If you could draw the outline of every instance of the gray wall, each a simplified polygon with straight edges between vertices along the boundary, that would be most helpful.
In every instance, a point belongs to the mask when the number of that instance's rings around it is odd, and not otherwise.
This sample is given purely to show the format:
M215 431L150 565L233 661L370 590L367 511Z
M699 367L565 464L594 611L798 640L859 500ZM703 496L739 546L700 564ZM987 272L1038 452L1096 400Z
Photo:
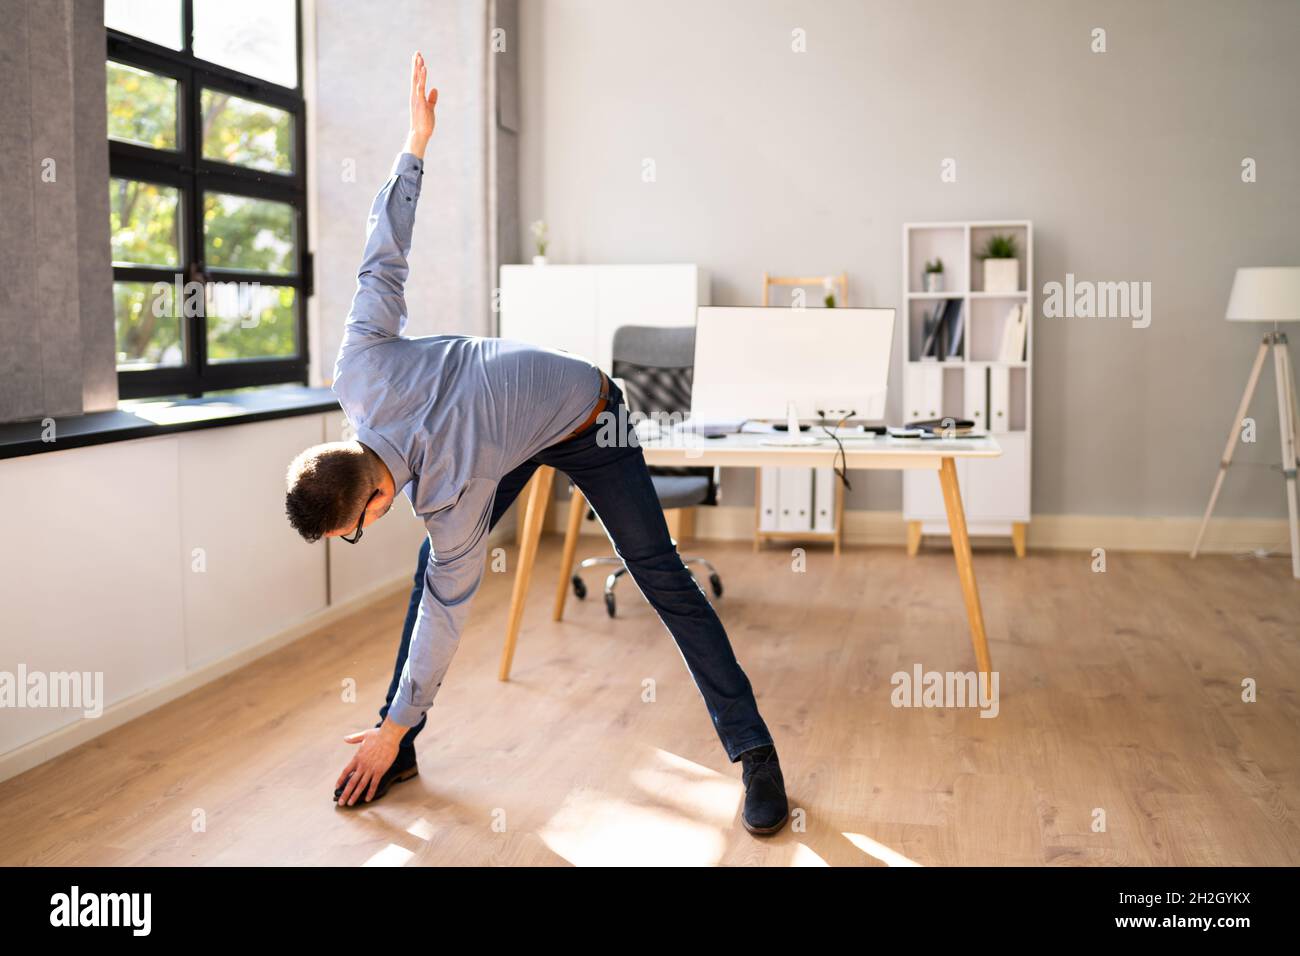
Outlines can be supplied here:
M319 334L313 349L312 361L321 378L329 381L355 285L369 208L404 141L408 125L407 96L411 53L421 49L429 66L430 84L439 88L436 132L426 154L424 182L414 237L410 277L406 292L410 335L445 333L490 334L490 288L488 277L486 126L486 0L387 0L381 16L367 15L354 0L316 0L316 85L312 93L312 127L315 137L314 223Z
M101 5L70 0L0 0L0 215L0 421L66 416L115 407L117 395L109 236L108 161L105 101L105 40ZM42 178L47 168L53 169L53 181Z
M899 305L902 222L926 219L1034 219L1039 316L1042 284L1071 272L1081 279L1151 281L1154 321L1143 331L1117 320L1040 318L1036 329L1034 511L1051 514L1193 515L1202 509L1262 327L1227 324L1222 317L1235 266L1300 263L1300 4L1290 0L1093 0L802 2L700 0L547 0L522 4L522 224L541 217L550 223L552 260L563 262L697 262L712 271L715 304L757 304L761 273L849 272L851 305ZM1243 448L1220 505L1219 515L1283 515L1271 370L1253 408L1261 443ZM897 475L856 477L848 506L896 510L902 503ZM752 501L752 481L729 481L728 503ZM1258 162L1258 183L1242 184L1239 163L1248 155ZM901 406L901 359L896 346L892 418ZM1092 28L1107 29L1107 53L1090 52ZM957 159L957 183L940 183L940 162ZM641 182L642 158L655 158L658 182ZM791 52L791 30L806 30L807 53Z

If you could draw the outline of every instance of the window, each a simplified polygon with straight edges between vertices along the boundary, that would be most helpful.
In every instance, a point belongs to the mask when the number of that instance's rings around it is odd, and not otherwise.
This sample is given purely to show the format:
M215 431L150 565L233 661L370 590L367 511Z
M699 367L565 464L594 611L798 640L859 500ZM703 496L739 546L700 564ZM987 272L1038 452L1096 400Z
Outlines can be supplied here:
M305 120L301 85L299 0L105 0L108 39L106 108L109 142L113 288L120 393L124 399L307 381L305 298L311 294L311 258L305 247Z

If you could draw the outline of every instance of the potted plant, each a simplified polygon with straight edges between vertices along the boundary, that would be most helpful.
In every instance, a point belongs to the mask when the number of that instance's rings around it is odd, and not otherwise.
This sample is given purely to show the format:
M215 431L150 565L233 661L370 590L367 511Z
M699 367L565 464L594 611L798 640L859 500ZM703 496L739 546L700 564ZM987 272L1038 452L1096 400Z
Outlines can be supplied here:
M543 265L547 264L546 251L548 243L547 227L543 219L532 222L530 229L536 250L532 260L534 265Z
M925 262L924 291L928 293L943 293L944 277L944 267L940 257L934 260Z
M1017 242L1013 235L994 235L986 243L980 256L983 260L984 291L998 293L1019 291L1019 270Z
M826 308L836 308L835 285L834 277L828 276L823 279L823 303Z

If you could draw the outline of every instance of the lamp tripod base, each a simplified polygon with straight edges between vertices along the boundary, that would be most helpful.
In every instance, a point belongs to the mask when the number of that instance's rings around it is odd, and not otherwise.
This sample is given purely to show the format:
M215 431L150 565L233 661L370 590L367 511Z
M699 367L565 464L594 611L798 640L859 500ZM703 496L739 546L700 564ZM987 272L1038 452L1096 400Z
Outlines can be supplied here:
M1287 496L1291 560L1293 577L1300 581L1300 516L1297 505L1297 424L1298 420L1295 384L1288 349L1288 341L1285 333L1274 331L1265 335L1257 353L1242 399L1231 427L1209 500L1190 557L1197 558L1207 528L1238 442L1239 431L1257 387L1264 363L1270 350L1273 354L1279 414L1282 467Z

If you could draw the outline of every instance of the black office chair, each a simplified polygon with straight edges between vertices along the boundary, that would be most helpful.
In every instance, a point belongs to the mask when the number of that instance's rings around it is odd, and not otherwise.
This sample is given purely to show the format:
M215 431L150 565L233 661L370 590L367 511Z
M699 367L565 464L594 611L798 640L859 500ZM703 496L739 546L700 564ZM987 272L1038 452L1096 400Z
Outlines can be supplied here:
M692 383L695 327L672 327L623 326L614 331L611 376L621 380L628 410L649 416L677 413L682 419L689 413ZM717 504L716 469L699 467L654 467L649 470L661 505L665 510ZM610 618L616 615L615 586L628 571L616 554L581 560L578 571L600 566L615 566L615 570L606 577L604 588L605 605ZM682 555L683 563L688 567L699 565L708 569L711 590L716 598L723 595L722 580L713 565L702 556ZM572 578L573 592L580 600L586 597L587 589L581 575L575 572Z

